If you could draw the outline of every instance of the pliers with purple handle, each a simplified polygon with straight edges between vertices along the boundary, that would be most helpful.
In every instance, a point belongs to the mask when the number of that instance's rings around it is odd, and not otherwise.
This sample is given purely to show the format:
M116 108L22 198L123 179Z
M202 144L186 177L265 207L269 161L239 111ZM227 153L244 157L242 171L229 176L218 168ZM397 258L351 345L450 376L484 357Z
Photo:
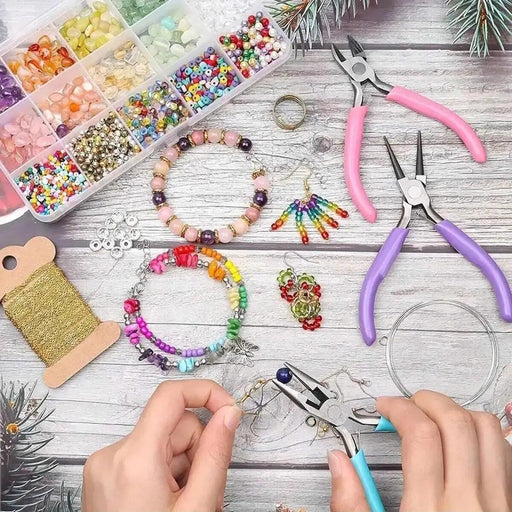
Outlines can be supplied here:
M385 418L376 413L369 413L364 409L351 409L344 403L335 391L329 389L325 384L318 381L303 371L286 362L285 364L292 374L307 390L300 392L276 379L272 379L275 386L296 405L311 415L328 424L335 435L343 442L345 450L353 465L361 481L371 512L384 512L384 508L378 491L370 471L363 451L359 449L354 436L348 430L344 423L350 420L359 424L372 427L375 432L396 432L394 426Z
M408 233L413 208L421 208L428 219L433 223L435 228L453 248L482 271L492 285L498 304L501 317L508 322L512 322L512 295L509 284L503 272L491 256L471 238L451 222L442 218L432 207L430 197L426 189L426 177L424 171L421 132L418 132L416 171L415 179L411 179L405 176L387 139L384 137L385 142L397 180L398 185L403 195L402 216L396 228L393 229L378 253L366 276L361 290L359 304L359 323L362 336L367 345L372 345L376 339L376 331L374 317L374 307L378 288L400 252Z
M395 102L420 114L440 122L455 132L465 144L476 162L482 163L486 162L486 151L481 141L472 127L453 111L417 93L402 87L391 85L379 79L374 69L368 64L365 52L361 45L352 37L348 36L350 50L352 54L352 58L345 58L341 52L335 45L330 45L335 60L341 68L350 78L354 91L354 103L349 112L346 129L344 151L344 173L347 187L353 202L365 219L370 222L375 222L377 215L376 209L369 200L361 182L360 171L360 161L364 127L364 121L367 111L367 107L363 105L363 90L362 86L368 83L385 95L386 99Z

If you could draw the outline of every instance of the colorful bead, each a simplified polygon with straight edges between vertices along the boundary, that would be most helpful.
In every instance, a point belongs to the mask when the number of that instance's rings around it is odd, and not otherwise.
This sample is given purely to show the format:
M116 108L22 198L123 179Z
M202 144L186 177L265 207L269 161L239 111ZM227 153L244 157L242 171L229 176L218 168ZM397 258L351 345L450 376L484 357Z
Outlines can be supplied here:
M254 15L250 15L241 25L236 31L220 36L219 41L223 46L227 54L235 63L237 67L245 78L248 78L267 66L286 53L287 47L283 37L274 26L272 26L269 19L264 16L262 12L259 12Z
M68 201L85 190L89 185L85 177L79 170L69 155L63 151L58 151L48 156L47 160L41 163L35 163L14 180L17 185L37 214L46 216L51 214Z
M189 112L183 104L181 100L166 81L157 80L153 85L129 97L122 106L116 109L135 138L143 147L147 147L167 133L168 130L173 128L189 117Z
M221 255L218 251L206 246L199 248L192 244L176 246L172 251L166 251L153 258L148 265L148 271L158 274L166 272L170 266L193 268L206 268L210 278L226 284L228 298L233 314L227 321L225 336L205 346L193 348L178 348L165 342L154 335L147 323L140 313L140 302L138 298L130 297L124 301L125 321L124 333L130 344L140 351L139 361L145 360L165 371L175 368L182 373L189 373L202 364L207 364L213 355L217 357L223 354L225 350L230 350L226 344L229 339L231 343L239 343L239 335L242 324L243 315L247 307L247 292L238 269L235 264ZM153 343L154 348L144 348L141 343L141 337ZM177 355L180 359L172 361L157 352L157 349L166 355ZM211 259L207 265L204 260L199 261L199 255L205 256ZM227 276L227 272L231 273L235 286Z
M195 112L199 112L205 108L240 84L240 79L230 64L225 61L224 57L218 55L214 48L210 47L198 57L186 65L181 66L172 76L171 79L178 90L183 96L187 102ZM209 142L219 142L214 139Z
M17 103L24 97L24 95L21 89L17 84L15 79L10 75L7 69L4 65L0 64L0 114Z
M168 205L164 194L165 182L170 166L185 152L189 151L193 146L208 143L223 143L230 147L240 146L237 141L242 140L249 141L251 148L253 143L248 139L242 137L234 131L227 131L216 128L211 128L205 131L196 130L186 136L180 137L176 144L168 147L160 158L155 164L153 175L150 185L153 192L152 200L158 211L161 222L168 225L172 233L182 237L191 242L201 243L205 245L212 245L219 242L224 244L232 241L234 237L247 233L249 225L257 221L261 214L261 208L268 203L268 190L270 183L264 169L260 169L252 174L255 190L252 204L246 209L244 214L226 227L215 230L208 229L202 230L189 226L176 217ZM163 213L159 213L163 208L167 208Z

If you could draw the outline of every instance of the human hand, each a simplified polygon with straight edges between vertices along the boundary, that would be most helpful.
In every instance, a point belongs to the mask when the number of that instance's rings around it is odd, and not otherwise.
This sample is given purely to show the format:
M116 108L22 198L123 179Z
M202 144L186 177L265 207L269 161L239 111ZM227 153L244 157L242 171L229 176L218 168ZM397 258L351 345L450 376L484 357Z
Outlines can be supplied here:
M189 380L185 381L167 381L159 385L147 404L134 430L122 440L95 453L87 460L84 470L82 504L82 512L212 512L222 510L228 466L230 462L235 432L243 412L235 405L232 397L215 382L207 380ZM195 414L186 408L208 408L214 414L204 428Z
M445 395L429 391L419 391L411 399L382 397L377 400L377 410L391 421L396 428L402 440L402 462L404 486L400 511L405 512L415 511L430 512L446 511L455 512L504 512L512 510L512 446L506 442L498 419L489 413L466 411ZM329 462L332 478L331 512L369 512L369 508L359 479L349 459L343 452L334 451L329 454Z

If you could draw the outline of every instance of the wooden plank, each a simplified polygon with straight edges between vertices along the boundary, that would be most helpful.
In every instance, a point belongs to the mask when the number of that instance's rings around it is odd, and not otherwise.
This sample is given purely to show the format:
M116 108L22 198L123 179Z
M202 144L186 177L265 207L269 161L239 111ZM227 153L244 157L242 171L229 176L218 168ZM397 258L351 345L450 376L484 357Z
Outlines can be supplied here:
M260 345L253 368L233 366L221 359L217 365L197 371L197 376L216 380L235 396L241 396L247 384L262 376L270 377L287 359L322 379L344 365L357 377L370 379L372 386L367 390L373 395L398 394L385 368L385 349L377 344L370 349L362 343L357 326L357 296L365 272L374 256L368 253L311 252L311 262L303 262L291 255L290 259L297 269L314 273L323 288L322 304L325 317L323 327L313 333L303 331L291 317L286 303L278 298L275 274L284 266L280 252L226 251L245 275L249 296L249 308L242 334L249 340ZM83 459L93 451L129 432L154 389L165 377L154 368L137 362L133 349L123 339L60 389L50 391L50 403L57 409L47 429L55 433L58 441L52 444L51 453L64 457ZM490 351L479 326L469 321L466 314L439 307L429 314L419 315L406 324L397 341L398 357L396 361L403 379L410 386L432 387L455 395L474 392L488 371ZM379 293L376 312L379 336L384 335L401 312L418 302L436 298L455 298L473 305L487 317L498 333L502 366L512 359L512 346L507 342L512 327L499 320L492 291L478 271L457 255L404 253L399 259ZM150 280L142 303L145 316L159 334L169 339L177 338L189 346L221 336L228 310L224 294L219 285L196 272L177 269L171 273ZM245 420L241 443L237 444L234 460L241 463L269 463L269 453L273 462L292 464L317 464L323 460L325 448L333 446L334 439L311 442L315 432L304 425L304 416L285 400L277 399L274 406L263 414L251 428L252 417ZM139 256L134 250L116 264L101 252L92 257L86 248L60 250L58 261L67 275L103 318L122 320L121 305ZM3 339L15 341L4 344L0 372L5 379L33 380L40 377L43 366L8 322L2 317L0 324ZM372 464L399 464L399 446L394 435L362 434L362 443ZM339 378L346 400L358 407L373 404L357 385L344 378ZM512 256L498 253L495 258L508 274L512 273ZM489 393L479 402L480 406L490 401Z
M341 229L328 241L335 249L362 246L376 250L399 219L401 201L382 140L384 133L389 136L406 171L412 173L414 166L416 130L423 129L426 172L433 201L440 213L458 224L483 245L510 250L510 242L504 235L512 229L509 207L512 197L512 179L509 172L510 144L509 113L512 103L508 79L512 71L512 61L507 55L497 61L492 74L462 53L447 52L399 51L372 51L372 58L390 82L403 84L453 108L477 129L488 149L489 162L483 166L474 162L455 134L443 126L375 96L368 96L369 106L362 156L362 177L369 196L379 210L379 221L371 226L355 211L346 191L342 176L343 140L347 113L352 100L351 85L341 73L328 52L312 51L304 60L292 61L212 116L208 124L236 129L253 139L255 151L270 167L273 181L271 199L261 218L238 243L259 243L264 247L300 242L292 221L278 232L269 232L270 224L293 199L302 195L302 180L308 172L301 171L287 181L282 181L303 157L317 167L310 184L315 192L337 202L351 212L351 218L341 222ZM239 152L223 147L204 146L189 152L169 176L168 198L183 221L203 227L222 227L243 213L252 198L250 167ZM95 237L96 230L114 209L123 208L138 214L143 235L161 244L177 240L157 219L150 200L149 180L156 157L152 157L100 192L63 220L48 227L28 217L1 228L6 243L18 243L35 233L48 234L58 245L82 243ZM282 92L295 92L307 101L309 114L305 125L291 134L278 129L270 119L271 104ZM447 251L446 242L425 222L420 222L406 243L410 249ZM313 138L319 136L330 138L334 144L326 153L313 152ZM316 248L327 247L314 232L311 238ZM315 76L314 81L300 80L303 75ZM319 183L320 175L327 179L325 189Z
M235 512L243 510L249 512L274 512L276 504L283 503L296 509L303 505L309 512L325 512L329 507L329 500L331 491L329 474L325 465L319 470L303 470L281 469L260 471L235 468L229 470L225 498L225 504L224 511L229 512ZM402 492L402 477L400 472L394 471L374 471L373 474L387 510L391 512L398 511ZM79 487L82 482L82 466L62 465L52 472L52 476L46 481L58 489L62 481L70 487Z

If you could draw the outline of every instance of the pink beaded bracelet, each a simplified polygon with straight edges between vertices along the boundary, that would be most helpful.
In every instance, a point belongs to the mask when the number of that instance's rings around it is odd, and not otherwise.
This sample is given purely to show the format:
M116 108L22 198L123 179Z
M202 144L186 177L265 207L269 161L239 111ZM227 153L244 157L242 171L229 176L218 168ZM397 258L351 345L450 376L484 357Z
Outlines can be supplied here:
M268 203L269 180L264 169L260 168L252 173L255 191L250 205L246 210L244 214L226 227L213 230L209 229L203 230L190 226L179 219L167 202L164 190L168 171L183 153L192 147L206 143L220 143L230 147L237 147L248 153L252 148L252 143L250 139L244 137L233 131L227 131L214 128L202 131L196 130L186 136L180 138L176 144L168 147L155 166L151 182L152 200L158 212L159 219L168 226L174 234L180 236L189 242L211 245L215 243L230 243L234 237L245 234L251 224L258 220L261 210Z

